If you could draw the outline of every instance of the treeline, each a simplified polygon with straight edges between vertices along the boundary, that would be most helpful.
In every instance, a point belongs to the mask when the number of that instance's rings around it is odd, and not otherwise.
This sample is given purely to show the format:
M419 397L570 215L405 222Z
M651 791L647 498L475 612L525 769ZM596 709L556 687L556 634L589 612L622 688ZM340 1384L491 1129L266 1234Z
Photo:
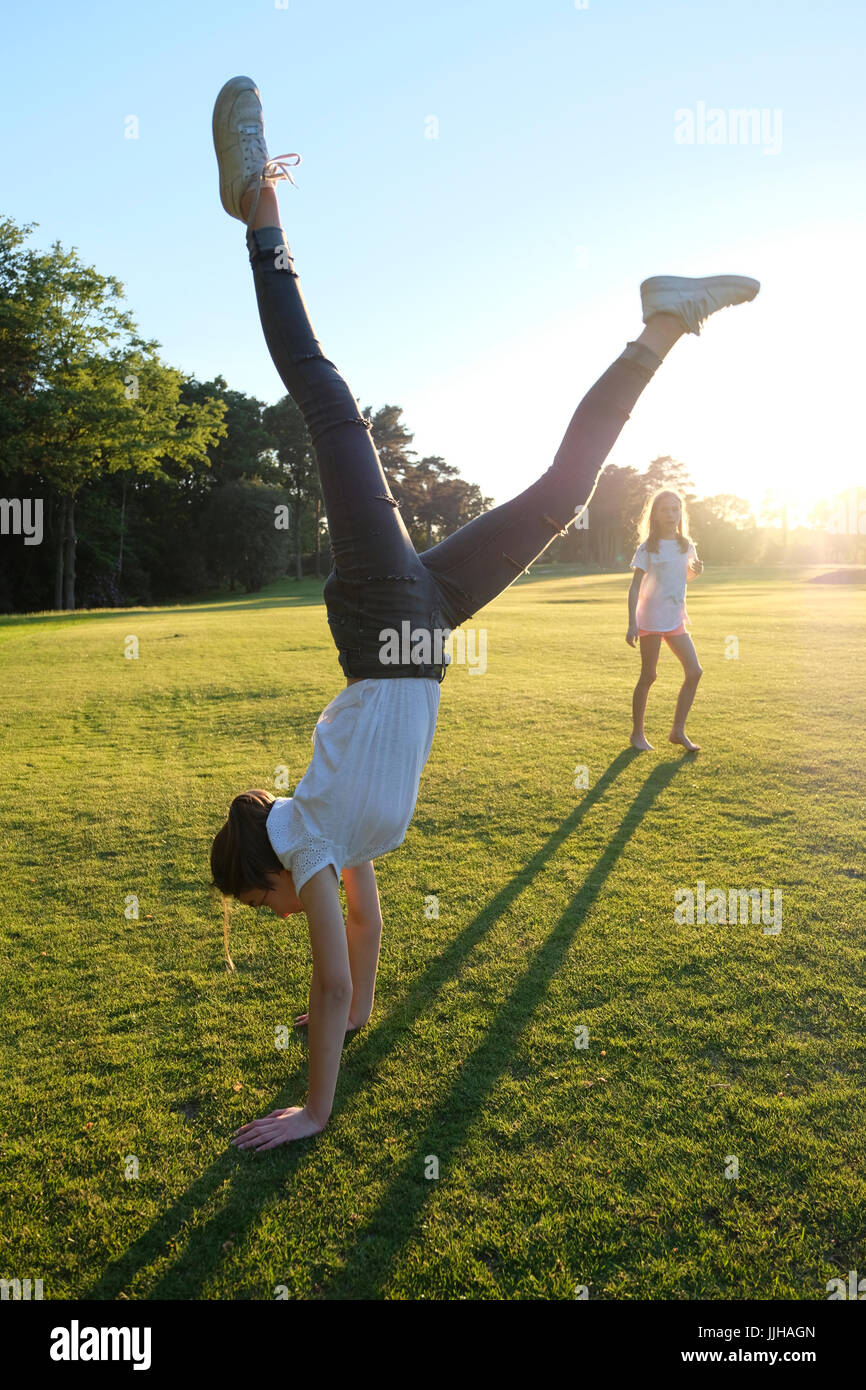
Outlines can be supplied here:
M255 590L283 575L327 574L331 554L314 456L302 414L288 395L272 406L230 388L222 377L202 383L161 362L157 343L143 339L123 304L123 287L55 244L44 254L24 245L33 228L0 219L0 612L140 605L179 600L212 589ZM417 458L398 406L363 409L405 525L419 550L431 546L489 507L490 501L439 456Z
M679 492L686 504L689 531L705 564L713 566L735 565L866 564L866 487L854 487L813 508L806 525L789 525L787 507L776 495L768 494L757 514L748 501L730 493L699 498L684 465L668 456L654 459L644 472L610 465L602 473L587 509L565 536L557 539L544 558L602 569L627 568L637 544L639 523L647 498L663 487Z
M25 245L34 228L0 218L0 612L148 605L227 588L252 592L282 576L325 575L331 566L330 546L312 447L300 411L288 395L272 406L230 388L222 377L202 383L162 362L155 342L143 339L123 302L123 287L56 243L44 254ZM692 533L707 564L813 560L860 564L866 557L866 499L853 498L838 499L805 535L756 521L745 501L733 496L695 498L683 465L662 457L641 474L631 468L606 468L582 522L554 542L544 558L607 568L627 566L635 545L637 521L647 495L661 486L676 487L688 498ZM425 550L492 505L439 456L417 458L399 406L363 409L402 518L417 549Z

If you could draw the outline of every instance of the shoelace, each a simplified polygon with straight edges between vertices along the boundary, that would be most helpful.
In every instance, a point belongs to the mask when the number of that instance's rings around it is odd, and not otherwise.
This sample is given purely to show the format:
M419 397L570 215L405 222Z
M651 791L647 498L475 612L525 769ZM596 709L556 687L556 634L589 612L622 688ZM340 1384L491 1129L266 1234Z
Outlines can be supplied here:
M289 161L293 161L292 167L296 167L302 162L300 154L290 153L273 158L268 158L263 165L260 175L257 180L255 195L246 226L250 228L254 219L262 187L267 183L274 183L281 180L288 180L293 186L298 187L289 171Z

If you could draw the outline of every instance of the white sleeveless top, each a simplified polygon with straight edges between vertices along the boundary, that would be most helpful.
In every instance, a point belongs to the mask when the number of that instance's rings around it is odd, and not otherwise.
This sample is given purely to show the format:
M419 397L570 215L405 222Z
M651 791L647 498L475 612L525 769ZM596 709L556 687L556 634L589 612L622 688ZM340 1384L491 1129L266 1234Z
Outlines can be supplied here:
M296 893L320 868L332 863L339 880L343 867L354 867L397 848L402 843L416 805L421 773L429 755L435 730L441 694L440 683L429 677L369 678L344 688L323 710L313 732L314 757L291 797L277 797L266 820L267 835L279 860L292 875Z

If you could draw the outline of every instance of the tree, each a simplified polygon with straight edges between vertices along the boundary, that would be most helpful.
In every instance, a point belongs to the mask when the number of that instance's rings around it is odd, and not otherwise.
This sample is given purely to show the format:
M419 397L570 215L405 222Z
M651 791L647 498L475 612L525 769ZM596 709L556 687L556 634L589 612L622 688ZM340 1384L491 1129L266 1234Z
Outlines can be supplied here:
M429 548L490 507L493 499L483 497L478 487L459 478L456 466L447 464L441 456L427 456L417 461L417 452L409 447L415 436L401 420L402 408L387 403L374 412L370 405L361 412L370 421L372 438L390 488L398 503L406 529L417 548Z
M399 472L392 476L389 481L408 532L418 549L428 549L490 506L493 499L482 497L478 487L459 478L456 466L449 465L439 456L426 456L416 463L405 462Z
M670 456L660 456L652 460L643 474L638 475L642 483L644 499L658 491L664 489L678 492L681 496L686 497L692 493L693 484L686 465Z
M399 477L411 458L417 457L416 452L408 447L415 435L407 429L400 419L403 408L386 404L374 413L369 405L361 413L370 422L372 439L380 458L386 477L390 483L393 478Z
M778 540L774 537L768 540L767 551L768 555L774 553L773 558L783 560L787 559L789 544L789 527L788 504L786 496L777 489L771 489L763 496L761 508L761 520L777 534Z
M567 536L555 542L549 553L552 559L615 568L629 559L633 551L637 524L647 493L646 476L632 468L609 465L602 471L591 500L576 524L569 529Z
M745 499L729 494L720 494L712 497L691 499L689 503L690 530L702 559L712 565L748 562L754 558L758 547L758 533L750 505Z
M275 460L278 465L275 475L289 496L293 527L296 577L299 581L303 576L302 521L310 505L319 494L318 473L310 437L300 408L290 396L286 395L278 403L264 410L264 424L272 443Z
M206 447L222 433L223 406L213 400L186 406L181 403L182 373L163 364L156 354L157 343L140 338L131 315L120 307L125 291L117 278L103 276L55 242L47 255L20 248L30 228L20 229L8 220L0 223L0 358L0 423L8 464L23 474L36 475L60 496L61 512L56 557L54 607L74 608L76 547L75 504L81 489L118 470L162 475L161 461L171 460L183 467L206 456Z
M226 581L232 586L239 581L247 592L254 592L286 570L286 529L279 525L280 511L286 504L286 490L257 479L237 479L214 490L205 511L203 520L211 569L219 581Z
M185 399L200 403L210 399L222 402L224 410L223 421L225 428L223 436L214 442L208 451L209 459L208 478L210 487L244 478L264 477L266 481L278 481L280 471L275 465L273 457L274 441L267 428L264 417L265 404L257 398L229 388L222 375L208 382L188 381L185 390Z
M446 538L468 522L488 510L493 504L493 497L483 496L478 485L470 483L456 475L458 470L449 467L446 476L444 471L435 481L423 520L426 525L426 548ZM422 459L419 466L423 466L428 460Z

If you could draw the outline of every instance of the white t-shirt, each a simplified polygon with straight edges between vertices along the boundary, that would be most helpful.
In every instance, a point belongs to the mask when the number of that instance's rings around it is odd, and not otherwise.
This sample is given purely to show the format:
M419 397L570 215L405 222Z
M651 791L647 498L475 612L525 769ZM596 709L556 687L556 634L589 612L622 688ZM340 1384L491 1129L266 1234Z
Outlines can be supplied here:
M440 683L430 677L370 678L344 688L323 710L313 732L314 757L291 797L277 797L266 820L267 833L279 861L291 872L296 893L320 868L332 863L339 880L343 868L356 866L397 848L402 843L416 804L421 773L430 753L441 696Z
M672 631L684 623L690 625L685 602L688 560L697 558L697 550L691 542L686 552L681 551L677 540L661 538L658 543L658 551L647 551L646 541L638 547L631 562L631 568L645 570L641 582L636 611L636 620L639 628L649 632L661 632Z

